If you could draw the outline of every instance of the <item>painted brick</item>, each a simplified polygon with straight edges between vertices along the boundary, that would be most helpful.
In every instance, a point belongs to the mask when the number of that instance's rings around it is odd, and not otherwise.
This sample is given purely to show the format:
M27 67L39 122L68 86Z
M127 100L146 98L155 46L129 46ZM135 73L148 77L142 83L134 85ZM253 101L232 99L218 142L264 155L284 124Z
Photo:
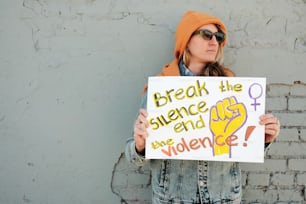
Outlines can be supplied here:
M153 202L150 200L125 200L123 201L122 199L121 204L150 204Z
M288 165L289 170L298 171L305 172L306 170L306 159L290 159L289 158ZM303 152L304 154L305 156L305 151Z
M126 187L128 184L128 178L127 174L118 172L115 172L113 176L112 184L114 188L118 188L120 185L120 189L122 187Z
M271 179L271 183L272 185L281 186L289 186L294 185L294 176L296 175L292 174L276 173L272 175Z
M297 174L297 182L296 180L297 185L301 185L306 186L306 174L304 173L299 173L301 174Z
M269 184L270 175L268 174L261 173L263 174L250 173L248 176L248 184L251 185L268 186Z
M278 196L278 192L274 190L258 189L246 188L243 193L243 199L245 202L246 203L252 203L256 202L263 203L271 203L275 201L277 201Z
M277 96L275 97L284 96L288 96L290 92L290 85L286 84L271 84L267 85L267 96L272 96L270 97Z
M242 163L241 165L241 169L244 171L253 172L269 172L273 171L282 172L286 171L287 167L287 164L285 159L265 159L265 162L261 164Z
M282 113L275 113L275 114L279 119L281 121L281 125L283 126L298 127L306 127L306 116L305 112L288 113L284 112Z
M283 141L281 142L288 141L297 141L295 142L299 141L299 132L297 128L293 128L287 129L289 128L284 129L286 128L281 128L280 133L276 140L277 141Z
M289 110L298 111L305 111L306 109L306 97L290 97L288 100L288 108Z
M241 178L241 182L244 187L246 184L247 178L248 176L246 172L242 172Z
M128 179L129 185L149 185L150 183L150 179L149 175L145 174L130 173L129 175L128 173Z
M296 201L302 201L304 200L303 189L304 188L297 188L295 189L279 189L277 190L278 194L278 197L279 201L291 201L289 202Z
M306 141L306 129L300 129L299 132L300 138L302 141Z
M123 152L120 156L119 160L116 165L116 171L123 172L148 172L149 170L149 165L147 164L142 167L137 167L127 161L124 153Z
M286 157L291 156L300 157L305 155L306 149L306 142L294 142L290 143L284 142L274 142L274 143L268 150L267 154L273 156L281 156Z
M266 109L269 110L287 110L287 98L285 97L269 97L267 98L266 99Z
M246 203L250 203L251 200L253 204L254 203L256 202L254 201L258 201L258 199L262 198L264 193L264 190L260 189L258 189L246 188L246 190L245 188L243 192L243 196L242 198L245 204Z
M151 187L148 187L144 188L140 191L137 192L136 199L139 200L151 200L151 197L152 191Z
M254 201L268 204L277 202L290 203L298 201L303 201L304 197L303 199L302 190L299 188L295 189L272 189L264 190L266 189L261 190L261 196L260 194L260 190L258 190L252 189L250 194L246 195L247 199L252 202L247 202L249 203L253 203Z
M127 200L149 200L151 196L151 192L152 192L151 188L136 188L130 187L121 190L120 195Z
M306 96L306 84L302 84L302 83L300 84L294 84L294 85L290 87L290 95L295 96Z
M121 203L124 204L125 204L125 202L128 204L150 204L153 202L150 200L124 200L126 201Z

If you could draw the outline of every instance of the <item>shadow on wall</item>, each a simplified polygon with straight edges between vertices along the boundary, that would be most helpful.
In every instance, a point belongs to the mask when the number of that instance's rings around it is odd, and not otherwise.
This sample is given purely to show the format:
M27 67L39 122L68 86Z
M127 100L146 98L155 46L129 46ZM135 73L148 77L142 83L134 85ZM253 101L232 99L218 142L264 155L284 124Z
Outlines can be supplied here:
M121 154L118 160L115 164L113 169L111 183L111 188L112 192L121 198L121 204L147 204L151 203L151 178L149 164L147 164L142 167L138 167L128 162L125 157L125 153L121 153Z

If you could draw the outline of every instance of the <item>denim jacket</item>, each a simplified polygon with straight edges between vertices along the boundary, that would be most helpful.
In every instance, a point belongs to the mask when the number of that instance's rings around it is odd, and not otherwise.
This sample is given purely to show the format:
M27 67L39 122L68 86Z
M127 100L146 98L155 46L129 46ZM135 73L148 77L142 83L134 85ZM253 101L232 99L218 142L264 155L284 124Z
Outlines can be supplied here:
M138 166L142 166L146 162L150 162L152 185L152 203L155 204L185 204L199 203L203 204L210 203L224 203L237 204L241 203L242 190L241 181L241 171L238 162L199 161L189 160L164 160L156 159L146 160L144 156L137 153L135 147L135 142L133 137L127 140L125 152L127 160ZM186 76L192 76L192 74L181 62L179 65L181 75ZM146 108L147 97L145 93L141 104L141 108Z

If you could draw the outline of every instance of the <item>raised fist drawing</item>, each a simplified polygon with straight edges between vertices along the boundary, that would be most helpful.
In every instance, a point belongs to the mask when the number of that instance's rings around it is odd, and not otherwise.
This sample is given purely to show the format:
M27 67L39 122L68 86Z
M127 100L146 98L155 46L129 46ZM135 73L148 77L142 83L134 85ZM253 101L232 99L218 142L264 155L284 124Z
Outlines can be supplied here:
M213 152L214 156L220 155L227 154L231 157L231 147L232 146L228 145L227 138L232 135L243 126L247 119L247 113L245 105L242 103L238 103L236 98L234 96L227 98L217 102L216 105L212 106L210 112L210 119L209 126L211 131L213 135Z

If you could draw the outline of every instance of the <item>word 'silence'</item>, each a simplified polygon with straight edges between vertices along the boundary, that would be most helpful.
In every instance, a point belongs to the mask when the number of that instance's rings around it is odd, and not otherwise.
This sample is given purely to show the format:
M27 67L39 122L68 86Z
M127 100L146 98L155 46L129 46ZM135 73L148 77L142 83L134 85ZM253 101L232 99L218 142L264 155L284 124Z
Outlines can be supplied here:
M209 110L206 105L206 101L201 101L196 104L192 104L187 107L183 107L171 109L167 112L167 114L154 117L149 119L149 123L153 130L157 130L159 128L164 126L168 126L172 123L176 121L185 117L192 116L205 113ZM200 115L198 121L194 122L190 120L176 124L174 127L175 132L181 132L184 130L188 131L188 129L189 129L187 124L190 124L192 127L192 129L199 129L204 127L205 125L201 115Z

